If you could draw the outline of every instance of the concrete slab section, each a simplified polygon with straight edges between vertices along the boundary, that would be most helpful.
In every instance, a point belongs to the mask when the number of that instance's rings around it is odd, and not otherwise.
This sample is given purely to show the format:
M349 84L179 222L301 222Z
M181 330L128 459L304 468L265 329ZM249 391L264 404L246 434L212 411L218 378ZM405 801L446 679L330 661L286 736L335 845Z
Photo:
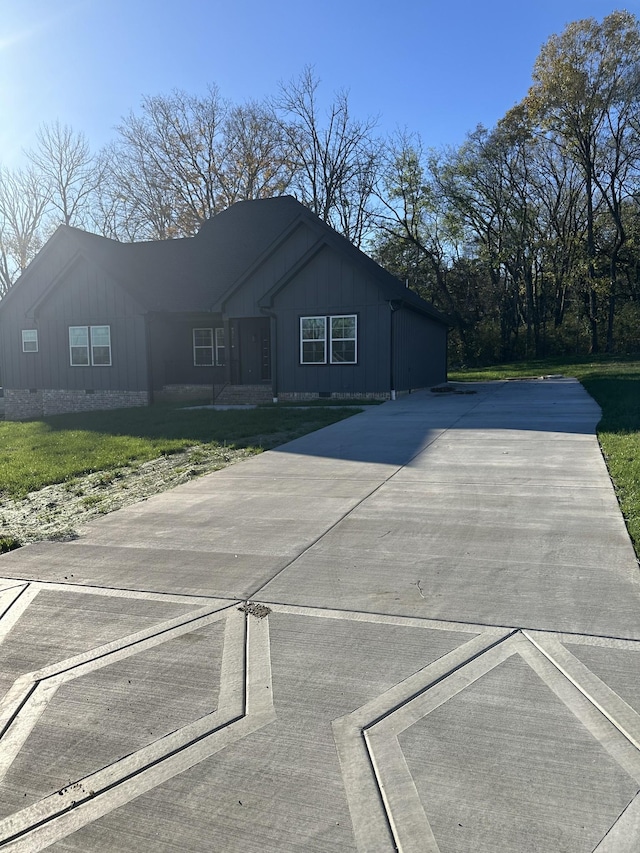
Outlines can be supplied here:
M535 430L540 423L554 422L553 431L579 433L584 426L592 433L601 415L599 406L573 378L539 381L488 383L474 399L474 403L464 415L465 422L478 427L494 421L499 421L501 427L529 429Z
M120 660L61 685L34 726L0 784L0 819L75 782L216 709L218 697L225 623L218 622Z
M445 554L406 558L399 553L387 556L376 554L354 556L351 551L340 554L333 550L306 554L261 591L260 599L269 603L286 601L304 606L313 600L317 606L437 619L466 621L553 631L585 631L604 636L636 638L640 635L640 600L637 587L619 575L627 573L624 567L604 575L600 566L585 567L568 564L545 565L538 562L514 562L508 559L482 559L465 557L464 571L455 553L451 558Z
M371 617L367 620L330 618L322 614L305 615L283 610L268 615L271 684L275 716L269 724L168 780L113 810L108 801L117 796L117 789L87 800L85 808L97 810L97 819L81 819L86 826L71 823L52 849L105 851L124 850L133 842L139 851L169 851L177 844L183 851L202 851L204 839L218 838L224 851L280 850L357 850L331 722L445 655L466 646L476 634L455 627L386 623ZM369 816L357 814L355 820L373 819L373 812L381 813L382 825L387 826L377 794ZM29 836L30 849L37 849L39 830ZM54 840L57 830L51 826L48 840Z
M635 644L620 648L608 646L578 645L566 638L564 644L568 650L636 712L640 716L640 644Z
M596 740L521 658L512 657L398 735L400 747L441 853L494 853L497 849L519 853L557 850L578 853L594 849L636 795L637 783Z
M92 523L85 540L91 544L124 544L130 547L155 548L169 547L173 550L221 551L274 555L295 554L333 525L336 519L346 514L358 501L346 498L322 498L280 495L277 500L271 495L237 495L224 492L217 494L213 500L189 493L182 494L178 501L171 491L121 511L115 512Z
M0 625L0 699L19 676L137 632L193 610L195 605L187 601L182 603L134 598L125 598L103 595L96 591L90 594L75 594L72 589L48 589L41 586L29 587L24 585L24 592L6 603L7 608ZM7 626L6 636L1 629Z
M225 478L240 480L250 480L255 477L276 479L282 477L285 467L288 479L295 479L307 482L336 480L354 482L361 480L367 482L373 480L382 481L400 469L402 462L372 462L362 461L351 457L356 455L355 440L353 439L342 448L323 448L321 453L314 455L311 448L305 448L298 445L289 453L288 448L284 459L282 455L286 451L277 448L224 470ZM421 446L411 446L403 456L409 458L420 450ZM386 449L381 447L379 452L384 453Z
M401 403L395 408L387 404L371 407L350 419L306 435L272 451L249 460L247 465L256 473L272 470L282 452L292 457L289 470L293 475L314 476L329 468L319 460L329 460L358 463L340 467L346 475L359 477L370 476L406 464L416 453L436 440L438 436L471 407L470 402L464 402L454 408L444 411L431 401L426 401L424 410L419 412ZM394 441L389 441L389 433L394 435Z
M419 616L437 619L462 619L489 624L523 626L640 638L640 577L632 548L611 488L598 490L537 486L401 484L394 477L260 591L263 600Z
M192 493L203 497L228 491L232 492L236 499L243 495L254 497L257 493L263 497L288 497L346 499L361 500L369 495L386 477L379 476L368 479L360 477L354 478L343 471L342 466L337 470L333 468L328 477L313 476L295 477L282 475L282 464L279 473L263 475L243 464L231 466L216 473L216 478L204 477L194 480L179 487L180 491L174 490L173 493L177 500L182 493ZM285 464L285 471L289 470Z
M444 518L456 520L462 525L470 522L472 518L482 527L492 524L510 526L518 523L546 531L554 524L590 527L596 519L619 532L621 541L628 542L617 502L609 486L588 489L572 486L503 483L461 484L452 485L439 483L404 482L395 478L385 484L361 506L355 508L348 516L352 519L365 519L384 524L385 518L393 528L405 522L411 525L425 524L429 526Z
M37 543L7 554L1 565L5 576L21 579L149 592L228 598L247 598L253 590L265 583L290 562L290 558L263 554L259 556L238 552L203 550L180 550L172 548L88 544L84 539L68 543Z
M557 379L482 385L472 394L419 393L382 406L90 524L77 542L31 545L0 558L0 661L6 675L0 706L0 846L9 853L34 853L38 850L161 853L172 851L379 851L633 853L640 848L640 696L637 685L640 613L638 566L594 435L599 409L577 382Z
M450 430L428 452L418 455L393 478L402 483L416 481L454 483L488 483L493 482L550 485L556 483L570 486L610 488L610 480L595 436L568 436L562 433L529 433L505 431L503 435L482 437L459 430Z

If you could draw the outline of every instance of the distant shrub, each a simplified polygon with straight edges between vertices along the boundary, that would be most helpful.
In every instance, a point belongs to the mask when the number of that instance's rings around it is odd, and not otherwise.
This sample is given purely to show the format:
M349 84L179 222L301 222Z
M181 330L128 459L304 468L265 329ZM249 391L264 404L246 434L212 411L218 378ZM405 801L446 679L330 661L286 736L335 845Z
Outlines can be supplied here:
M10 536L0 536L0 554L6 553L21 547L21 542L14 537Z

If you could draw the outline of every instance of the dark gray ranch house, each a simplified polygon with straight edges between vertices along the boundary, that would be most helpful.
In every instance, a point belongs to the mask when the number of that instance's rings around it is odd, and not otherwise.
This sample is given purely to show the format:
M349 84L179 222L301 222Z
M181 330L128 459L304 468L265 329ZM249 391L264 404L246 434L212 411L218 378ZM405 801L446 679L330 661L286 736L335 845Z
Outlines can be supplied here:
M394 398L396 394L446 381L447 319L290 196L238 203L206 222L194 238L126 244L61 225L0 304L0 362L4 382L6 418L17 419L74 411L143 405L172 397L213 399L219 403L343 397Z

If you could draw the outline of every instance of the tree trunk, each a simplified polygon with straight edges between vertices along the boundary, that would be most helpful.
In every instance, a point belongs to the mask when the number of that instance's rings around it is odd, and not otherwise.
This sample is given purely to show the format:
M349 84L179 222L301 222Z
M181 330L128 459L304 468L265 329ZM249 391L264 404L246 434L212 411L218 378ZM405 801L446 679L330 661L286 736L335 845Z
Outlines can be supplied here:
M607 353L614 353L614 323L616 306L617 288L617 253L612 253L610 269L611 271L611 277L610 290L608 304L607 330L606 349Z
M590 343L589 354L595 354L599 353L598 321L597 318L597 295L594 288L590 288L586 298L588 316L590 331Z
M589 286L587 304L588 315L591 335L590 354L597 354L599 350L597 310L597 296L594 285L595 277L595 260L596 252L594 230L593 185L591 174L591 164L589 164L586 182L587 204L587 241L588 263L588 282Z

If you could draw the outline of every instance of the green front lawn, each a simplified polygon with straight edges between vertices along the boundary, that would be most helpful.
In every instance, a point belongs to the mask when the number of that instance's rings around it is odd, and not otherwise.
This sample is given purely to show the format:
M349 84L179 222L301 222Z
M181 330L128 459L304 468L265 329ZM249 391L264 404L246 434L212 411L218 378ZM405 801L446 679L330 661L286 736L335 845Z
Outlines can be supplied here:
M636 356L622 357L590 357L521 362L478 369L451 372L450 381L483 381L560 374L577 378L602 408L602 417L597 430L600 443L636 553L640 558L640 358Z
M352 415L360 409L354 408L266 408L239 410L184 409L174 405L157 406L57 416L28 422L0 422L0 495L20 498L44 486L65 481L91 472L112 470L128 464L143 462L196 445L214 447L268 449Z

